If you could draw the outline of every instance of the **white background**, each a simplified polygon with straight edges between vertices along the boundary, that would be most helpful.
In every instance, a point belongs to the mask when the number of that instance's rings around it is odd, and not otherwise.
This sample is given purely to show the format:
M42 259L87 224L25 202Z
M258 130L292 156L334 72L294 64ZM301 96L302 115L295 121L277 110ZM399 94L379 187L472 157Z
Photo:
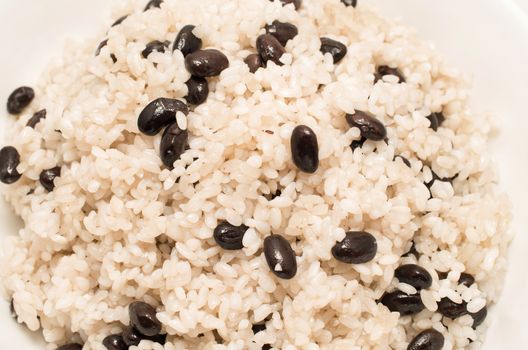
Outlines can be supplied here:
M528 144L528 113L525 108L528 97L528 0L359 0L360 4L375 3L385 14L402 18L407 23L417 28L420 36L436 43L439 52L448 58L452 63L475 77L474 104L477 111L488 111L494 115L502 131L493 142L492 150L499 164L502 187L508 192L514 206L514 229L517 235L512 247L511 264L502 300L491 316L492 322L485 350L513 349L521 350L528 349L528 240L526 233L528 226L528 206L525 198L528 194ZM101 32L102 23L112 23L107 17L110 0L0 0L0 38L2 63L0 67L0 101L6 101L8 95L16 86L33 84L38 74L52 57L59 57L64 36L89 37ZM0 302L0 348L33 350L44 349L38 342L25 334L22 328L9 318L7 304ZM0 235L12 234L12 215L0 202ZM6 114L0 111L0 130L4 133L10 132L5 127Z

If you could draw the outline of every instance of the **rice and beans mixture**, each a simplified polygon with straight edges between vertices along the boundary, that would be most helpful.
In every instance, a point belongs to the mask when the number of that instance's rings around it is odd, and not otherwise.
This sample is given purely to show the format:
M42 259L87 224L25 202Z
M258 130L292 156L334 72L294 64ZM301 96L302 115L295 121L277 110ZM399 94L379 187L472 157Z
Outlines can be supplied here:
M41 329L49 349L71 350L84 349L233 349L393 349L428 350L478 348L482 344L488 307L498 299L506 263L505 254L510 240L508 199L497 189L495 172L485 146L491 127L488 118L472 114L468 104L468 83L408 28L380 17L368 4L348 0L155 0L148 2L126 0L115 9L116 21L96 40L69 44L61 61L55 62L34 87L20 87L10 95L6 106L14 121L5 147L0 150L0 178L3 192L25 224L18 235L8 237L3 245L2 275L4 296L10 300L13 316L31 330Z

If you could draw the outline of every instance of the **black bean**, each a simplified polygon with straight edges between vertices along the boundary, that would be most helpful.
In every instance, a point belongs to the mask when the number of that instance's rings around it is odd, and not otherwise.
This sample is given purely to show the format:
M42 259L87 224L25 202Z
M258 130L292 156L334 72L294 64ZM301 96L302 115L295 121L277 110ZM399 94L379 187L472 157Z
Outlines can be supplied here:
M284 64L279 60L285 52L285 48L284 48L276 37L270 34L263 34L258 37L256 43L257 50L259 53L264 63L271 61L280 66Z
M417 290L429 288L432 284L432 278L428 271L418 265L414 264L406 264L398 267L395 271L395 276L399 281L410 285L416 288Z
M400 155L396 155L395 157L394 155L394 160L396 160L396 158L400 158L407 167L411 168L411 164L409 160L407 158Z
M370 233L363 231L351 231L346 233L345 239L335 244L331 251L333 256L339 261L350 264L362 264L371 261L375 256L377 252L377 242L375 237Z
M128 15L125 15L121 17L114 22L111 26L112 27L118 26L119 25L125 20L128 18Z
M266 330L266 325L264 324L255 324L252 326L252 330L254 334L256 334L262 331Z
M446 279L448 275L448 273L446 272L437 271L437 276L438 274L439 280L441 280Z
M54 181L55 177L60 177L61 171L61 167L55 167L50 169L44 170L40 173L39 180L41 184L48 192L52 192L55 186Z
M460 277L458 281L459 284L469 287L475 283L475 279L471 274L465 273L461 273Z
M181 29L176 38L172 50L180 50L184 56L194 52L200 50L202 46L202 40L193 34L194 25L186 25Z
M26 125L27 126L31 128L35 128L35 127L41 120L46 118L47 113L46 109L43 109L39 111L33 114L33 115L28 121Z
M176 113L181 112L187 115L189 110L186 104L180 100L168 98L158 98L147 105L140 114L138 120L138 127L141 132L147 135L152 136L156 135L162 128L176 121Z
M281 22L276 20L271 23L265 26L266 33L273 35L280 43L281 45L286 46L287 42L293 38L298 35L298 28L294 25L290 23L285 22Z
M95 52L95 56L98 56L100 53L103 47L107 46L108 42L108 39L106 39L102 41L98 46Z
M356 7L357 5L357 0L342 0L340 1L348 7L349 6Z
M438 304L438 312L444 316L449 318L454 319L461 317L467 314L467 303L464 301L459 304L446 297L443 297Z
M164 1L162 0L152 0L148 2L144 10L145 11L147 11L153 8L160 8L161 4Z
M488 311L486 306L485 305L482 309L475 313L470 313L470 316L474 319L472 327L473 328L475 329L483 323L487 316Z
M275 275L283 279L291 279L296 275L297 269L297 263L295 253L290 244L283 236L274 234L265 238L264 243L264 253L268 266Z
M10 146L5 146L0 151L0 181L6 184L12 184L20 179L21 175L16 169L20 162L20 156L18 152L14 147Z
M439 332L434 329L429 329L420 333L412 339L407 349L408 350L440 350L443 348L445 340L443 335Z
M169 169L173 170L173 165L176 160L180 159L181 155L185 152L188 141L188 134L187 130L181 130L176 122L175 122L166 128L162 136L160 144L160 157L164 165Z
M146 336L142 334L132 326L127 326L123 332L122 337L124 342L127 346L137 346L141 340L148 340L164 345L166 342L167 334L157 334L153 336Z
M143 337L134 327L130 326L129 326L124 329L122 336L123 340L127 346L136 346L140 343L143 338Z
M7 109L10 114L18 114L22 112L24 108L25 108L31 103L35 96L34 90L30 87L23 86L16 89L12 92L8 98L7 103Z
M185 97L186 101L190 104L197 105L204 103L207 99L209 93L209 89L207 79L200 77L193 76L185 83L188 89L188 93Z
M147 44L145 49L141 52L142 57L147 58L153 51L164 53L167 46L167 42L162 42L158 40L153 40L155 41L152 41Z
M356 110L354 114L347 114L346 119L348 123L351 127L355 127L359 128L363 137L370 140L379 141L383 140L387 137L387 132L385 127L379 120L369 113L358 110Z
M441 112L437 112L436 115L438 121L438 125L441 126L445 120L445 117L443 113Z
M160 333L161 329L161 322L157 318L156 313L156 309L147 303L138 301L139 302L134 302L129 305L130 325L140 332L138 333L148 336L154 336Z
M150 336L145 336L143 339L149 340L156 343L163 345L166 343L167 335L168 334L156 334L158 335Z
M115 62L116 64L117 60L116 56L112 53L111 55L110 53L110 57L112 60L114 64Z
M83 346L79 344L75 343L71 343L73 344L67 344L59 347L55 350L82 350Z
M122 335L110 335L106 337L103 340L102 344L109 350L126 350L129 348L128 347L124 341Z
M401 291L396 291L389 293L385 293L381 299L380 302L388 308L392 312L399 312L401 316L411 315L416 314L422 311L425 307L422 302L419 294L414 294L410 295L405 293Z
M272 346L269 344L265 344L262 346L262 350L268 350L272 349Z
M235 226L226 221L222 221L214 230L214 238L217 244L224 249L229 250L235 250L242 249L243 245L242 241L245 234L249 227L245 226L246 225Z
M264 66L261 58L259 54L249 54L244 60L244 61L247 65L248 66L251 73L255 73L258 69Z
M436 113L432 113L432 114L426 117L430 122L430 128L434 130L435 131L437 131L439 126L438 120L436 116Z
M296 10L298 10L300 7L302 3L302 0L280 0L284 7L285 6L293 3ZM274 0L269 0L272 1Z
M303 125L299 125L293 130L290 142L292 157L294 164L302 171L308 173L314 173L317 171L319 164L319 160L318 155L319 149L317 137L314 131L310 127Z
M343 59L347 53L347 47L340 42L326 37L321 37L321 44L320 51L324 54L329 53L332 55L334 64L337 63Z
M356 148L361 148L363 145L367 140L366 138L362 137L358 140L353 140L350 146L352 150L353 153Z
M397 68L392 68L388 66L384 65L378 67L377 72L375 75L375 83L379 80L384 76L389 75L393 75L397 77L398 77L398 81L399 83L403 83L406 81L401 71Z
M215 49L208 49L204 50L198 50L186 56L185 61L186 68L193 76L208 77L217 76L224 70L229 67L229 62L227 57L221 52Z

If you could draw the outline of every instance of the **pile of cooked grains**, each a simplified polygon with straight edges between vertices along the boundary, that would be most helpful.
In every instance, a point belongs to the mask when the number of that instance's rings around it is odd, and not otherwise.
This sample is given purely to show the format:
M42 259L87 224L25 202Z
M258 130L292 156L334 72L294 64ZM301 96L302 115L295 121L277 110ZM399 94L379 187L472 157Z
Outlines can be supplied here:
M151 0L121 0L112 24L94 40L68 44L62 60L52 65L36 86L16 88L6 104L14 122L0 156L1 189L25 225L3 245L2 275L4 296L10 300L14 317L33 331L41 328L49 349L149 349L310 350L391 349L428 350L478 348L483 340L487 310L499 296L510 237L508 199L497 190L495 170L485 147L491 126L486 117L473 115L468 105L467 82L404 26L381 18L365 3L347 0Z

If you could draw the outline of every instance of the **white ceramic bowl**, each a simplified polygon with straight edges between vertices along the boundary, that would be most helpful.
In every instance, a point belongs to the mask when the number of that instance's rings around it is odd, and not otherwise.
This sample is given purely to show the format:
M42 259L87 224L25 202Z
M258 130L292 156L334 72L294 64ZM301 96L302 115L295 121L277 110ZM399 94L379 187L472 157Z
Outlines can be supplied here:
M528 265L528 238L525 233L528 226L528 204L524 197L528 195L528 147L526 143L528 131L528 113L526 108L528 100L528 0L446 0L442 1L422 0L358 0L376 4L382 12L390 16L403 18L404 22L416 28L420 36L435 43L439 52L458 67L474 76L473 105L477 111L488 112L495 116L502 131L492 143L492 151L500 169L502 188L507 191L514 206L514 223L512 228L516 234L511 250L509 270L502 300L490 313L491 325L484 348L488 350L509 349L528 349L528 274L524 271ZM23 84L32 84L51 58L59 57L63 39L69 36L87 37L97 34L107 18L110 5L109 0L43 0L0 0L0 39L2 55L0 69L0 102L5 101L12 90ZM13 321L9 315L8 304L2 301L0 305L0 349L42 350L44 346L38 334L31 334ZM0 201L0 238L17 232L17 220L4 203ZM0 142L9 131L6 127L7 114L3 111L0 115Z

